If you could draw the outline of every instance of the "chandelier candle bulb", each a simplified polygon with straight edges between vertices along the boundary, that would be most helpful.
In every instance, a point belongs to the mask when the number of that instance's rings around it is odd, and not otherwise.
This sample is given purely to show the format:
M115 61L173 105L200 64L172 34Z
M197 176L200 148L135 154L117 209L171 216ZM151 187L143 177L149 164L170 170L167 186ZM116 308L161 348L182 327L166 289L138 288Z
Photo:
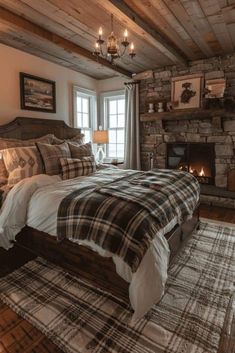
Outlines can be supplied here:
M130 53L129 54L131 57L132 58L136 55L134 49L134 44L132 41L130 48Z
M128 33L127 29L125 29L124 34L124 39L122 43L121 43L124 47L126 50L126 48L129 44L128 39ZM123 51L125 52L125 50Z
M100 54L99 45L97 41L95 44L95 54L98 55Z
M99 29L99 38L101 39L103 32L103 30L101 26Z

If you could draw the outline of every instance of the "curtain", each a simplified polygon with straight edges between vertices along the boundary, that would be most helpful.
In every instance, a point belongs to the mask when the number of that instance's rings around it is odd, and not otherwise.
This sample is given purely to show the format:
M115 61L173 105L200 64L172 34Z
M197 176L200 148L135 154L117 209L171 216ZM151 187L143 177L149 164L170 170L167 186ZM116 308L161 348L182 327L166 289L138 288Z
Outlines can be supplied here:
M125 87L125 142L124 165L124 169L130 169L139 170L141 169L140 156L140 148L139 125L139 83L128 83Z

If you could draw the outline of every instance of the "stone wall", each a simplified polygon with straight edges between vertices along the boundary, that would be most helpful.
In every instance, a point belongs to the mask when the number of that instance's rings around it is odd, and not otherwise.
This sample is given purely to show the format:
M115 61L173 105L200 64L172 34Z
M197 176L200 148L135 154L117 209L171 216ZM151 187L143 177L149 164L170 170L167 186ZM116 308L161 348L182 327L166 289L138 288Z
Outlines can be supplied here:
M233 55L229 55L222 57L218 57L190 62L187 67L178 66L174 65L163 69L150 70L142 74L137 75L136 78L140 80L140 113L144 113L148 111L148 103L152 102L155 103L159 101L171 101L171 78L174 77L202 73L205 75L205 79L226 78L227 85L225 93L226 96L235 96L235 54Z
M154 167L165 168L166 164L166 146L167 142L214 142L216 157L215 163L216 169L216 186L223 187L227 187L227 171L231 168L235 168L235 155L234 151L235 145L235 112L234 117L226 118L222 118L218 116L201 120L175 120L163 121L159 120L147 122L141 122L141 156L142 168L145 170L150 168L150 157L153 153L153 163ZM191 62L188 67L184 67L174 66L147 72L140 77L140 113L146 113L150 102L156 103L159 101L171 101L171 78L173 77L198 73L205 73L205 79L209 79L222 77L226 77L226 88L225 95L231 97L235 97L235 54L233 55L228 55L222 58L214 58Z

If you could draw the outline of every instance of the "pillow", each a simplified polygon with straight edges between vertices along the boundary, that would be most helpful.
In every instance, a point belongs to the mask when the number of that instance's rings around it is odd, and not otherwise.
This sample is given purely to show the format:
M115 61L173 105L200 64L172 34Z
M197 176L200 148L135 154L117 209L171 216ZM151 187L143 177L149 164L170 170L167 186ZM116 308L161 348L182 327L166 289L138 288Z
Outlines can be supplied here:
M8 175L4 162L2 158L2 154L1 156L0 161L0 184L1 186L7 184L8 179Z
M8 173L8 185L13 186L17 183L25 178L35 175L43 173L42 165L39 153L35 146L31 146L27 147L19 147L6 149L2 151L2 155L6 169Z
M63 180L67 179L71 179L79 176L83 176L88 175L95 172L96 170L96 165L94 157L90 157L85 157L82 159L62 158L60 160L61 165L62 169L62 178Z
M39 141L42 142L47 143L49 144L53 142L54 135L53 134L49 134L36 139L24 140L16 139L4 138L0 138L0 151L5 149L18 147L31 146L35 145L35 142ZM3 159L0 159L0 185L2 185L7 184L8 180L8 175Z
M83 144L79 146L73 143L68 142L70 143L68 143L70 150L72 159L73 158L77 158L79 159L85 157L89 157L93 156L92 150L92 146L90 142L85 144Z
M80 145L84 143L84 134L80 133L70 139L63 139L65 140L60 139L55 136L54 135L53 144L60 144L64 142L73 142L75 144Z
M68 144L65 142L59 145L55 145L45 144L38 142L36 144L38 148L43 161L46 174L51 175L57 175L61 173L60 157L61 158L70 158L71 156L70 150Z

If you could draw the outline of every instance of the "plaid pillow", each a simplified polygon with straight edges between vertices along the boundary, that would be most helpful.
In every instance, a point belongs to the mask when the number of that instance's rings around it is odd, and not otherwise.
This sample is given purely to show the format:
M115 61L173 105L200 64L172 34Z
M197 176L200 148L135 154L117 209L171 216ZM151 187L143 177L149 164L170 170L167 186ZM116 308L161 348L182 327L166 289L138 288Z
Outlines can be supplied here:
M61 173L61 169L60 158L67 158L71 157L70 151L67 143L65 142L59 145L52 145L40 143L36 143L36 144L38 148L41 155L43 161L46 174L51 175L57 175Z
M25 178L35 175L43 173L42 163L40 157L38 150L35 146L31 146L27 147L19 147L6 149L2 151L2 155L8 174L9 174L8 179L8 185L13 186L17 183Z
M91 174L95 172L96 170L96 165L95 160L93 156L89 157L85 157L82 159L62 158L60 158L60 161L62 169L62 178L63 180L67 179L71 179L79 176L83 176Z
M53 142L54 135L53 134L49 134L35 139L24 140L9 138L0 138L0 150L4 150L9 148L22 147L35 146L35 143L38 142L48 143L49 144ZM7 184L8 180L8 175L3 159L0 159L0 185L2 185Z
M85 157L89 157L93 156L92 150L92 146L90 142L85 144L83 144L79 146L73 143L68 142L70 143L68 143L70 149L71 155L72 158L76 158L79 159Z

